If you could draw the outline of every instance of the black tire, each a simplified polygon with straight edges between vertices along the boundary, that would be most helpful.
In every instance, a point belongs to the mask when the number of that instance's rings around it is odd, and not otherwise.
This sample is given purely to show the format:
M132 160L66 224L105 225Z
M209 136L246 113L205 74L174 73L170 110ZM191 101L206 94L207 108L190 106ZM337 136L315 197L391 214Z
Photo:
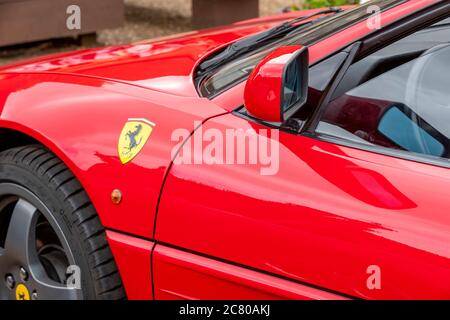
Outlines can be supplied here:
M117 267L106 239L105 231L93 206L88 196L77 179L62 161L46 148L40 145L31 145L7 150L0 153L0 185L10 184L19 185L32 193L45 205L64 236L76 264L81 270L81 284L82 298L89 300L99 299L104 300L126 299L125 293Z

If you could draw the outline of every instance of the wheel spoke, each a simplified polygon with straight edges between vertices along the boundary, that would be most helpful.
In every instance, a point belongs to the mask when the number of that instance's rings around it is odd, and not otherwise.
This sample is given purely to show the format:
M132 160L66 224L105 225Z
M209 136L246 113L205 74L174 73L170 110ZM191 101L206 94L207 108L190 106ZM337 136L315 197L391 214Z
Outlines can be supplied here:
M8 230L5 242L5 247L7 255L22 263L30 265L38 262L38 259L35 246L35 227L38 216L38 212L35 207L23 199L19 199L14 208Z
M38 300L76 300L79 295L80 291L79 289L69 288L60 284L56 283L51 283L37 282L35 287L37 294Z
M57 220L46 206L35 194L23 187L8 183L0 183L0 209L0 214L10 215L9 222L4 243L0 248L0 276L7 277L0 280L4 282L0 289L0 299L14 298L15 290L7 289L19 284L26 286L32 299L45 300L70 300L83 298L83 290L72 288L65 285L67 275L66 268L69 264L75 264L75 260L72 254L68 243L63 232L60 228Z

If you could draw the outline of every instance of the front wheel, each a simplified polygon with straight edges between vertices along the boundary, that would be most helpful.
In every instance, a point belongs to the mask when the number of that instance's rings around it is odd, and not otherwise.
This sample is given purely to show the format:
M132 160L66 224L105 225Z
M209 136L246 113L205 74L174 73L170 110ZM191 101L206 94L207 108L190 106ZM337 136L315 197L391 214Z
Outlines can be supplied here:
M119 273L106 239L105 231L86 193L66 165L47 149L38 145L10 149L0 153L0 299L31 300L115 299L125 299L125 294Z

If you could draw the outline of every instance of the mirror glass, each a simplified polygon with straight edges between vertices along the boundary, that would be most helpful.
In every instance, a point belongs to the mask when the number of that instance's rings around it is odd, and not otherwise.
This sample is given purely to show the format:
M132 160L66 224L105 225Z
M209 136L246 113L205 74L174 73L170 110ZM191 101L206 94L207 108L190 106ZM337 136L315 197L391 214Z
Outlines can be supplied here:
M300 63L300 59L294 59L287 67L285 73L283 86L282 107L284 113L293 106L302 100L303 96L302 87L302 75Z

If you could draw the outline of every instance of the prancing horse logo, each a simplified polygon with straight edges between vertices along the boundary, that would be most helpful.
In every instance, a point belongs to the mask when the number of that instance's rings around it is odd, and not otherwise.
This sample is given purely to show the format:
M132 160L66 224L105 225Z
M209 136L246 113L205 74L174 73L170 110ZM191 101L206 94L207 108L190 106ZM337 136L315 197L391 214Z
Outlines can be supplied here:
M152 132L155 124L145 119L128 119L128 121L123 128L120 137L119 136L118 149L119 157L122 164L126 164L135 158L142 149L146 143Z
M135 130L133 131L128 131L126 135L127 135L129 142L129 144L127 148L129 151L127 152L131 152L133 148L139 146L142 141L142 137L141 136L138 143L136 139L136 138L142 130L142 124L139 124L135 126Z

